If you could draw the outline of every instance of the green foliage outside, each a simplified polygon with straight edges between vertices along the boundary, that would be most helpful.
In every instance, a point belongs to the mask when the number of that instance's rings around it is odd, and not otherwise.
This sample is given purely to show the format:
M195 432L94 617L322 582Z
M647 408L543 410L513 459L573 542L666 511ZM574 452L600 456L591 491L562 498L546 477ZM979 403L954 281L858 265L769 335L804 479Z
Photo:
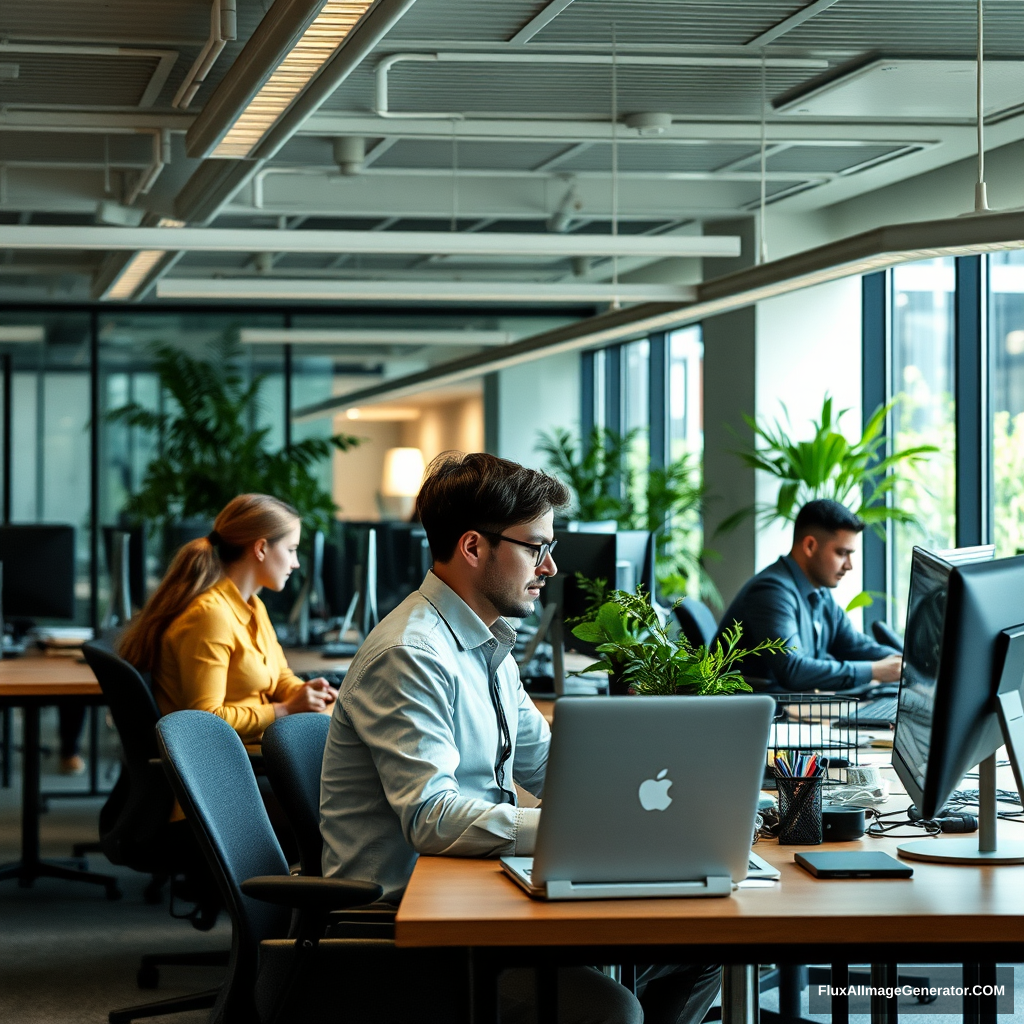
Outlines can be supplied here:
M642 529L654 532L657 558L656 574L660 590L669 600L691 593L720 608L721 599L704 567L704 560L715 555L702 547L701 509L704 497L699 460L688 452L665 467L651 467L644 455L647 443L642 431L633 429L622 436L604 427L594 427L584 444L578 435L561 427L540 435L535 449L546 457L545 469L563 480L573 493L573 519L583 522L614 520L620 529Z
M109 412L108 419L158 435L158 455L148 464L141 487L128 498L124 511L131 520L157 525L195 518L212 519L236 494L257 492L270 494L294 506L309 526L326 530L338 509L328 491L320 484L315 468L335 451L346 451L360 442L356 437L341 434L328 438L306 438L271 452L267 444L269 429L252 427L265 377L257 376L247 383L237 366L241 348L232 336L225 336L209 359L194 358L171 346L159 344L152 347L158 379L166 398L166 410L157 413L134 402Z
M740 648L742 629L738 622L723 632L723 640L710 647L692 647L683 636L670 636L641 587L635 593L619 590L610 591L572 630L573 635L584 642L595 644L601 658L583 671L605 671L622 682L633 693L643 695L723 695L752 690L735 667L744 657L766 653L784 653L788 650L782 640L765 641L751 649Z
M843 503L881 534L886 523L917 523L916 513L894 500L899 479L910 470L927 471L928 457L939 449L928 443L905 446L899 441L893 453L886 454L885 424L899 397L878 408L863 428L860 439L851 443L840 431L840 421L849 409L834 414L832 398L826 395L819 418L811 421L812 437L803 441L792 440L794 431L784 404L784 422L760 423L752 417L743 417L754 434L754 445L737 449L736 454L747 467L768 473L779 481L775 503L749 506L728 517L719 528L720 532L732 529L750 515L756 515L762 526L777 520L793 521L800 508L809 501L825 498Z

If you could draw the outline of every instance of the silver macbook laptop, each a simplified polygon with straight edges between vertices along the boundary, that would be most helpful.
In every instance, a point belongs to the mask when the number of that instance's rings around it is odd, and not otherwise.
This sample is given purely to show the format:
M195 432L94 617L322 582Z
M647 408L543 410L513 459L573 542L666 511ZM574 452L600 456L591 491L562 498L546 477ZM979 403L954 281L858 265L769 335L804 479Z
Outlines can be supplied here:
M753 829L775 701L765 694L721 697L572 697L557 701L535 857L502 857L502 868L532 896L550 899L631 898L649 896L724 896L749 873Z

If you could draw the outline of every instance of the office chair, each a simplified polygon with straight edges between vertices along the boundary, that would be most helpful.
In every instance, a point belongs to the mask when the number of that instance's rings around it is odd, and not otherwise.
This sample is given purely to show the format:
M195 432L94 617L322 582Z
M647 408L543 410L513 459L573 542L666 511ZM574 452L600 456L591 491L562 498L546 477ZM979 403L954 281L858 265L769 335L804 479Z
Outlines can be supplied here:
M316 1024L320 1022L433 1024L466 1018L469 997L455 986L439 986L426 1000L416 986L396 984L408 970L435 972L441 978L465 967L464 952L398 950L390 940L323 938L330 912L371 904L381 897L382 887L368 882L291 875L265 809L239 736L222 719L205 712L188 710L165 715L157 724L157 742L173 789L215 874L232 923L232 947L227 979L211 1015L211 1024L248 1024L257 1018L264 1024ZM289 936L289 919L297 909L297 922Z
M903 649L903 638L891 628L888 624L881 620L874 620L871 624L872 633L875 640L881 644L892 647L902 653Z
M702 602L686 596L675 608L675 614L682 634L693 647L710 646L719 628L711 611Z
M122 765L119 777L99 816L100 849L111 862L154 876L145 893L146 902L159 903L165 880L184 873L198 889L202 901L192 923L204 931L213 925L218 911L217 895L200 851L184 822L172 823L173 795L160 767L154 731L160 713L148 685L136 669L102 642L86 643L82 650L102 689L122 744ZM227 963L228 953L224 951L143 955L137 979L141 988L157 988L160 965L221 966ZM190 995L112 1011L109 1018L113 1023L213 1006L216 995L215 989Z
M265 772L282 808L287 816L299 847L301 875L320 876L323 843L319 825L320 774L330 721L328 715L308 713L284 717L271 724L264 734L261 745Z

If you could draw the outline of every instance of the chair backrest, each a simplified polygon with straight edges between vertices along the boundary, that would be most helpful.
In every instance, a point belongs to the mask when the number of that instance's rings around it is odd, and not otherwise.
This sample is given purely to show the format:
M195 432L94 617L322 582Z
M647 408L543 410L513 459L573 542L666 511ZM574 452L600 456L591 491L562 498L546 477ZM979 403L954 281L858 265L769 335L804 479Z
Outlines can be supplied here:
M261 740L266 774L295 834L299 846L302 875L322 875L322 841L319 812L321 767L331 718L324 714L307 713L280 718L269 726Z
M94 641L83 645L83 655L96 676L117 729L123 752L122 775L100 814L101 848L111 862L147 871L159 870L161 857L167 852L159 850L161 833L165 831L173 809L173 795L165 777L150 764L159 755L154 730L160 713L149 686L137 670L104 643Z
M288 875L288 866L267 815L247 753L237 733L222 719L206 711L184 710L162 717L156 726L157 742L174 792L198 838L209 865L216 878L241 946L251 951L253 973L258 943L265 938L282 937L287 933L290 910L250 898L241 893L240 883L253 876Z
M888 624L881 620L875 620L871 623L871 627L874 638L878 643L892 647L901 652L903 651L903 638L891 628Z
M717 623L712 613L702 602L686 596L676 607L675 612L683 636L694 646L710 646L717 632Z

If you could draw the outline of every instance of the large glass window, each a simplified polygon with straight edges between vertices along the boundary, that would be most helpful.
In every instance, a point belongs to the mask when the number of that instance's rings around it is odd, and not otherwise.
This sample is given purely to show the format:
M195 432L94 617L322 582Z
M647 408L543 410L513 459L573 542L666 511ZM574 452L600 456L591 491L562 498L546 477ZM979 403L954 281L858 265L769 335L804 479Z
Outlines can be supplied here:
M1024 251L993 253L989 258L989 296L990 404L992 412L992 455L993 477L991 488L993 507L994 540L999 558L1024 552Z
M699 463L703 448L702 368L703 344L699 326L693 326L675 332L669 336L668 369L668 461L673 461L684 455L691 455Z
M954 321L955 269L953 258L910 263L892 270L891 393L899 399L893 412L892 437L896 450L930 443L940 450L918 465L900 468L893 496L895 506L913 513L919 519L920 527L894 525L890 538L891 573L894 622L901 624L905 618L912 548L916 543L935 548L950 547L955 543L955 370Z
M631 485L630 497L635 507L644 507L643 495L646 489L650 456L649 432L650 428L650 342L646 339L627 344L623 347L622 410L622 433L624 437L634 434L627 463Z

